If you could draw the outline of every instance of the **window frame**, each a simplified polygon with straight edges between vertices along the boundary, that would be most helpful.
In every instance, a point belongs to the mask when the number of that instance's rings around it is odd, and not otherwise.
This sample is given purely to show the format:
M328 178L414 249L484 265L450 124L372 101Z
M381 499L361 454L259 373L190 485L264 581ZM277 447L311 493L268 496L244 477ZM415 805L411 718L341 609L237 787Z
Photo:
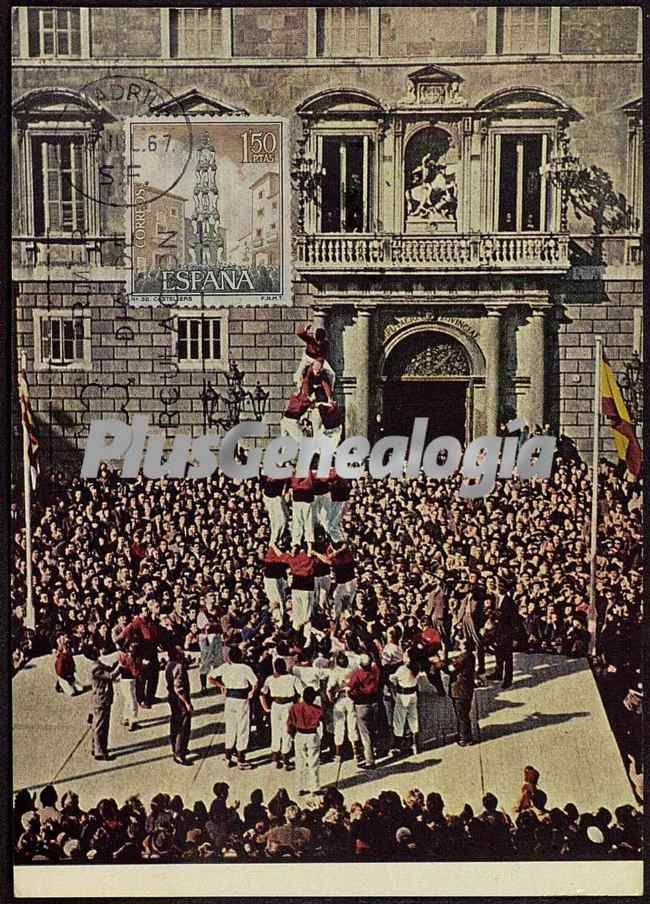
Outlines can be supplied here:
M507 53L503 52L497 53L498 39L498 12L502 9L506 11L514 7L487 6L487 33L486 56L494 56L500 59L510 56L530 56L535 57L560 54L561 6L551 5L550 10L549 33L549 50L545 52Z
M637 108L631 107L625 111L627 118L627 140L626 183L627 197L632 210L632 214L636 222L634 227L631 231L635 234L643 233L644 207L644 146L643 113L641 102Z
M78 371L90 371L92 367L91 313L86 308L82 309L78 307L56 309L38 308L33 309L34 359L34 366L36 371L57 371L61 372ZM73 342L82 341L82 356L74 358L67 362L53 362L52 357L45 358L43 354L44 330L44 323L55 320L61 323L65 321L81 322L83 326L83 335L82 339L73 338Z
M227 309L210 309L184 308L170 311L175 326L171 332L172 340L172 348L171 352L174 362L178 365L179 370L188 371L227 370L229 355L229 318ZM219 322L220 358L203 358L202 355L196 359L187 358L181 359L179 355L179 343L180 339L179 324L181 320ZM201 353L202 338L200 335L197 339ZM210 342L214 343L214 337L210 336ZM215 329L212 325L211 330Z
M88 191L86 184L87 173L85 163L85 142L83 136L67 135L50 137L55 139L48 142L47 137L40 138L32 134L31 138L33 155L33 143L40 140L41 148L40 152L41 156L43 196L41 200L43 209L44 234L58 237L73 236L77 235L81 237L87 233L87 211L86 198ZM49 152L45 149L51 147L62 147L64 141L68 143L69 151L69 168L65 167L60 155L56 167L50 167ZM60 228L54 230L50 224L51 210L52 205L58 205ZM50 175L57 176L59 198L51 199L50 194ZM71 191L70 201L63 201L65 179L69 179ZM70 229L64 228L66 206L70 207L70 213L72 221ZM80 143L81 168L77 169L76 155L74 149ZM81 174L82 184L80 190L75 182L78 173ZM80 206L83 212L83 223L80 227L78 219ZM32 179L34 179L34 162L32 156ZM33 215L36 222L36 208Z
M79 127L54 129L45 125L41 126L29 125L25 131L24 144L24 160L25 178L28 184L26 193L27 233L36 237L78 238L82 242L87 236L97 235L98 225L97 205L92 203L90 199L97 196L95 179L91 185L94 155L90 140L92 129ZM53 230L48 227L49 212L47 196L47 166L43 167L43 195L41 199L37 199L35 191L33 141L40 140L41 146L46 145L48 139L59 141L65 138L80 139L82 143L83 186L80 200L71 202L73 210L73 216L76 224L76 204L83 204L84 215L84 228L80 230L74 227L70 230ZM36 233L37 205L39 201L43 206L43 218L44 228L42 234ZM73 196L79 190L73 188Z
M316 41L315 56L320 59L366 59L372 57L373 43L372 31L374 26L371 8L360 6L339 6L335 7L319 7L314 10L315 15ZM357 50L346 52L346 35L347 31L346 20L348 13L353 13L355 21L351 31L358 29L358 25L360 13L367 13L367 21L368 43L367 52L361 53ZM343 45L343 53L337 52L332 48L333 20L335 14L341 16L340 31L344 39L338 43ZM318 40L320 29L319 18L322 22L323 38L323 50L319 53Z
M161 23L161 55L163 59L178 60L223 59L232 59L233 34L232 7L215 7L208 7L212 15L220 13L221 19L221 47L219 55L211 51L208 56L185 56L180 53L172 56L172 22L171 11L174 10L177 14L189 10L198 10L203 9L207 7L166 7L160 9Z
M18 21L20 54L19 58L23 60L40 59L45 61L90 59L90 19L91 9L87 7L38 7L18 6ZM41 19L40 12L49 9L56 10L63 9L79 11L80 53L63 55L49 54L45 55L41 52L42 46L42 37L40 23ZM39 53L31 56L29 46L29 11L39 13L39 28L38 32L39 46Z
M550 7L546 6L501 6L496 9L497 17L497 39L496 48L499 56L527 55L548 55L551 51L551 18ZM537 41L539 43L540 15L543 12L547 18L546 41L547 45L546 49L538 49L512 50L512 38L513 20L519 15L523 15L524 11L530 9L535 10L535 26ZM499 50L499 44L501 44L501 50Z
M364 193L363 228L358 232L349 232L343 230L323 232L323 214L322 193L319 189L317 202L310 205L309 217L314 233L329 236L349 236L372 235L376 230L379 205L379 193L378 189L379 169L377 162L379 144L377 128L359 127L354 124L320 126L314 130L312 155L316 162L316 169L321 173L323 166L323 151L324 139L338 138L341 143L347 139L362 138L364 147ZM341 204L341 220L345 217L344 205Z
M548 161L556 140L556 122L547 125L507 124L491 127L489 131L489 142L487 159L485 159L488 193L484 231L503 237L520 236L536 236L552 234L558 232L558 205L557 190L543 171L545 165ZM522 228L506 231L499 231L501 148L501 139L503 137L525 138L538 136L542 137L540 204L540 230L526 230L523 226L523 195L519 201L517 207L517 225L521 222Z

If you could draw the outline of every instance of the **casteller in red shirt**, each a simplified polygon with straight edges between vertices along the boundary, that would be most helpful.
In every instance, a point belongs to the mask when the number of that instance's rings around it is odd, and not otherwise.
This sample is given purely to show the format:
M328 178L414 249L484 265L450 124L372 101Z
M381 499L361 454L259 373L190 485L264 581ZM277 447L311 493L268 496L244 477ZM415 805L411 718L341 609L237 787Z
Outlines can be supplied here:
M355 704L371 704L377 702L380 678L379 668L375 662L371 662L369 666L361 666L355 670L348 680L347 684L350 697Z
M287 731L293 737L297 732L306 733L315 733L323 717L323 711L321 707L301 701L293 704L290 709L287 720Z
M300 550L296 555L292 555L286 554L281 557L282 561L286 562L290 569L292 574L292 589L313 590L315 586L314 582L316 558Z
M308 357L323 361L328 357L329 349L329 342L324 329L318 328L314 335L307 326L297 331L297 337L303 341L306 345L305 352Z
M288 566L286 554L278 553L271 547L270 547L263 558L264 577L271 579L276 579L285 578Z

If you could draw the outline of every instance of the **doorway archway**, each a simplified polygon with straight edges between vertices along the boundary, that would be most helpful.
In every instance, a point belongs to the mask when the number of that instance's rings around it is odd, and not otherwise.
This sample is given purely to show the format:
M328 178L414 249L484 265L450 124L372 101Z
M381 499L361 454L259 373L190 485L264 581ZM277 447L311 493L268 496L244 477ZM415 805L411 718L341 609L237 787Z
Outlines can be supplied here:
M464 445L472 438L474 417L474 390L479 368L475 359L464 343L447 331L424 324L406 330L391 341L385 351L382 379L383 388L379 418L380 433L384 435L410 435L415 417L429 418L427 441L442 435L454 436Z

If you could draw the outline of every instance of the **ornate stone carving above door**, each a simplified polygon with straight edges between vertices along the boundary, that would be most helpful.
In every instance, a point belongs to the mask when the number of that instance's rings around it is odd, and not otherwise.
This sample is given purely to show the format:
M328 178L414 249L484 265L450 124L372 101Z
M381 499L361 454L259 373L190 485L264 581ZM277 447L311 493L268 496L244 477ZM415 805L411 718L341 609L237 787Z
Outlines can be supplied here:
M429 323L433 329L437 326L451 326L459 330L465 335L474 340L478 340L479 336L479 331L472 325L463 319L456 317L437 316L435 313L429 314L395 316L385 323L383 333L383 338L384 344L395 334L407 326L416 324L420 325Z
M385 376L390 380L409 378L419 378L453 376L469 376L471 372L468 355L460 343L442 334L430 333L421 333L407 338L394 349L388 358Z

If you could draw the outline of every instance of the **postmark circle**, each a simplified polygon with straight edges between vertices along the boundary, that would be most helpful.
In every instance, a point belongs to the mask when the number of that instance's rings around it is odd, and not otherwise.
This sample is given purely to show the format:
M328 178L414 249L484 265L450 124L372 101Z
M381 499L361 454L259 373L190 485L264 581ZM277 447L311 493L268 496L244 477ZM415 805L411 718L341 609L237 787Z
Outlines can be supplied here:
M112 72L84 84L80 90L81 95L90 100L96 108L95 128L89 138L94 145L94 159L98 172L85 182L77 176L71 163L69 175L62 171L65 181L74 188L74 194L104 207L128 209L151 203L171 192L183 177L192 159L193 147L192 123L187 113L169 91L147 77L116 72ZM126 131L130 120L139 119L155 124L155 108L162 104L166 104L165 115L177 115L179 123L184 122L187 130L187 158L171 172L164 174L166 178L163 185L158 185L145 201L131 201L131 183L136 180L137 170L127 158L129 143ZM66 133L72 107L67 105L59 112L56 130L61 135Z

